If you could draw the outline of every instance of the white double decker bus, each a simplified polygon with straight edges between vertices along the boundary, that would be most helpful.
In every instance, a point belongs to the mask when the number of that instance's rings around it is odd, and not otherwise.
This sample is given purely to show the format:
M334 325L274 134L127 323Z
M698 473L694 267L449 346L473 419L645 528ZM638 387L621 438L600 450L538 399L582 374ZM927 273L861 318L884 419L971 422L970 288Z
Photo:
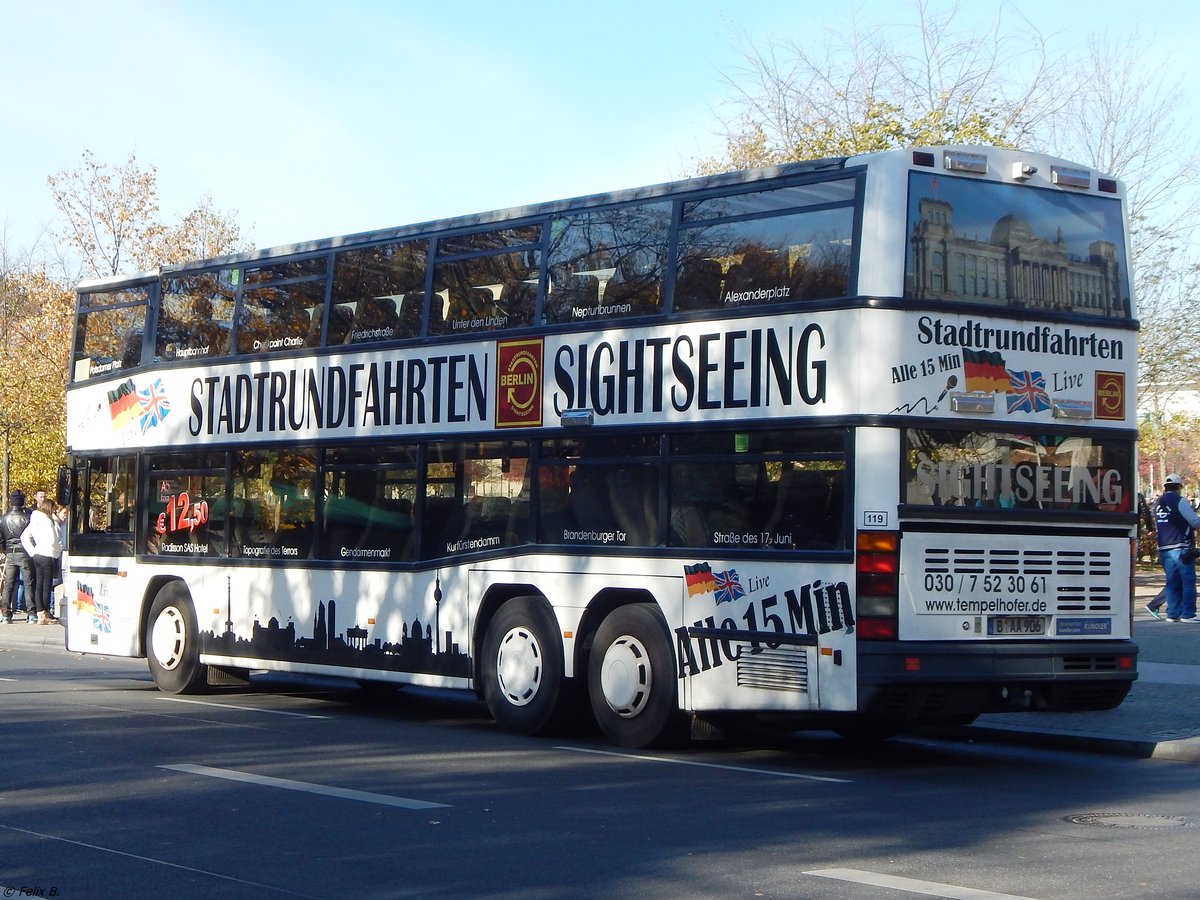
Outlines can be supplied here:
M67 421L72 516L65 567L70 651L146 657L159 688L182 693L272 670L476 691L502 726L532 735L588 710L611 742L640 747L676 737L687 724L729 726L746 717L855 734L970 720L984 711L1104 709L1119 705L1136 675L1131 613L1136 335L1122 184L1084 167L1041 155L986 148L937 147L793 164L336 238L80 285Z

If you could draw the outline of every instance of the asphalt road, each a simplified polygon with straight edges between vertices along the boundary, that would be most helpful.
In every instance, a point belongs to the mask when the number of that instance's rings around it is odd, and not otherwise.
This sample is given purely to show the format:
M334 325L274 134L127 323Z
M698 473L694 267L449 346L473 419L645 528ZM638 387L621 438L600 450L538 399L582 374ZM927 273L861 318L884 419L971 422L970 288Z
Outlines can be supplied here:
M700 744L675 752L621 752L587 733L554 739L520 738L497 730L478 705L427 694L376 697L340 684L263 676L249 688L182 699L156 691L142 661L68 655L55 644L58 628L40 628L38 641L6 642L0 625L0 728L8 764L0 785L0 883L6 896L408 898L715 897L899 898L903 897L1194 898L1196 825L1200 820L1200 769L1188 763L910 736L863 749L821 732L756 743Z

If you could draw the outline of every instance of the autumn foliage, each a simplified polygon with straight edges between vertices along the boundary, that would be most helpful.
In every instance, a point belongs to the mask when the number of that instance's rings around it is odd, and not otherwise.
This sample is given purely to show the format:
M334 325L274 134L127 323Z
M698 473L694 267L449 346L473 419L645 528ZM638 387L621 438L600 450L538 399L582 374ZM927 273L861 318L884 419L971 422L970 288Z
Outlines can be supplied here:
M79 280L151 270L161 265L249 250L231 216L216 212L207 198L174 225L161 221L155 167L141 168L133 154L119 167L97 161L90 151L84 151L79 168L49 176L48 183L62 222L55 249L61 273L52 275L46 262L11 256L6 247L0 247L0 497L7 498L11 490L53 489L57 468L65 456L65 388L72 350L75 287Z

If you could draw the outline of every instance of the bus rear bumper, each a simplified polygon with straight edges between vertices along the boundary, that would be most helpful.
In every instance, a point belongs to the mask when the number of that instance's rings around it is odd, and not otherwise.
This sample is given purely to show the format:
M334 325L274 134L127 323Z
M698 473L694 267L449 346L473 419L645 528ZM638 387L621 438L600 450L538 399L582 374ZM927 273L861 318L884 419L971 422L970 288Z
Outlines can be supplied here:
M1076 711L1112 709L1121 703L1136 678L1137 645L1131 641L1095 641L1064 643L1017 642L980 646L958 643L905 641L902 645L864 642L858 643L858 708L861 713L910 722L951 720L977 714L1010 711Z

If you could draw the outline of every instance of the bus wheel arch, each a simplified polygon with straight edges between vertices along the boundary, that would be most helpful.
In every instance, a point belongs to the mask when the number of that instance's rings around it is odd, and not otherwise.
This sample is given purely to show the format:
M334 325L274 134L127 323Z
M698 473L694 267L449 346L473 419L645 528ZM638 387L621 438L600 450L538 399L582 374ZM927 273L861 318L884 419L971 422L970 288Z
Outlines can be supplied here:
M481 626L482 639L479 665L481 692L492 716L505 730L528 735L543 734L558 728L569 713L570 691L566 679L561 635L556 617L548 602L541 595L524 595L510 598L497 607L485 625Z
M685 719L678 706L677 668L668 625L656 604L643 602L621 604L609 610L588 640L587 685L592 711L598 725L612 743L626 747L646 747L673 743L683 738Z
M152 676L159 689L169 693L191 693L201 691L207 684L207 667L200 662L200 638L193 602L186 586L180 579L166 580L154 594L146 620L144 631L144 647Z

